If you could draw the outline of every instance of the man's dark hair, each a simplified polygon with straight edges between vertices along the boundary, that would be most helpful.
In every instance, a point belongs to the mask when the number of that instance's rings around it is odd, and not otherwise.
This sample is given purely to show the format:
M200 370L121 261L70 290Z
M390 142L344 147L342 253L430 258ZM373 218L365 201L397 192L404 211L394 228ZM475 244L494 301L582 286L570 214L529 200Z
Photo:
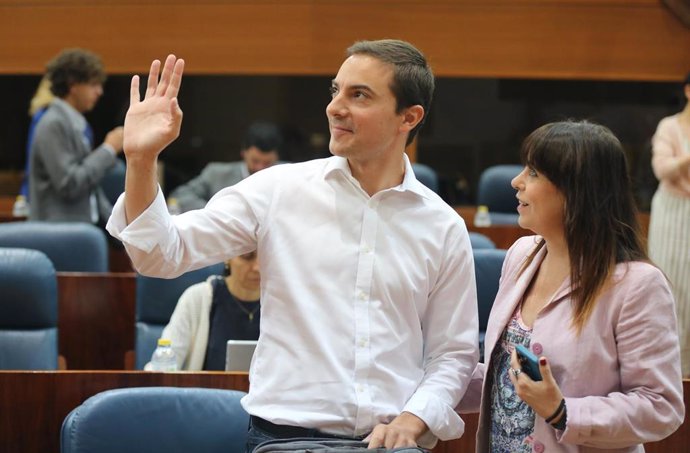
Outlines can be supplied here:
M362 54L371 56L385 63L393 65L394 69L392 86L390 87L397 101L396 112L398 113L409 106L420 105L424 108L424 116L418 125L410 131L407 141L408 146L413 140L428 116L435 85L433 73L424 56L419 50L405 41L388 39L374 41L358 41L347 49L347 56Z
M280 151L283 143L282 135L278 126L273 123L265 121L257 121L250 125L245 135L242 145L242 150L245 150L251 147L255 147L262 152L267 153L273 151Z
M51 82L51 92L58 97L63 98L68 95L71 86L78 83L88 83L92 82L105 83L106 77L103 65L99 57L95 54L89 51L77 48L64 50L49 62L47 66L47 76Z

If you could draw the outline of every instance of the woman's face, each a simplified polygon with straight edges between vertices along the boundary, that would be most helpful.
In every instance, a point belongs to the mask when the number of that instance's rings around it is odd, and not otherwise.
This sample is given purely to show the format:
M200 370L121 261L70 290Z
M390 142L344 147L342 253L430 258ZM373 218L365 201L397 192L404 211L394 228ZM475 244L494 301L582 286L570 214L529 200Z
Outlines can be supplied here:
M519 220L519 224L522 228L529 229L547 239L556 235L562 236L564 232L564 226L563 222L565 209L565 197L548 178L534 169L527 166L511 182L511 186L517 190Z
M255 251L250 253L233 258L229 261L232 276L241 286L249 290L254 290L259 289L260 285L259 260Z

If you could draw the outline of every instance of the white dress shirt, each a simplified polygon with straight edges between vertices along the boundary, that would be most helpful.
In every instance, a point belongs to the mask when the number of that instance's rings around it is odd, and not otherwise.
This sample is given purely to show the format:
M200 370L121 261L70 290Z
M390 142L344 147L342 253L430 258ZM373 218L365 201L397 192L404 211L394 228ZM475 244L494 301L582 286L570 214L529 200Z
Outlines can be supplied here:
M345 158L337 157L271 167L217 193L204 209L170 217L161 192L142 215L126 226L123 196L116 204L107 228L113 235L123 241L138 271L151 276L170 277L258 249L261 277L261 333L250 371L251 390L241 403L249 413L276 423L316 429L346 436L362 436L406 410L422 418L435 436L443 440L460 437L465 425L454 410L465 391L478 358L477 302L472 254L466 227L458 214L430 190L416 180L406 155L406 172L402 184L369 197L352 175Z

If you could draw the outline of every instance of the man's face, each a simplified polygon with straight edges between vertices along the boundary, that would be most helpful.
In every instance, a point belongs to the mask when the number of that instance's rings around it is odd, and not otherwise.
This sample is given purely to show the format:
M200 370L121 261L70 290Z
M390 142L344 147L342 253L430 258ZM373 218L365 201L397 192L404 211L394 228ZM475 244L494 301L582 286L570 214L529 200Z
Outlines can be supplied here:
M278 154L277 150L272 150L267 152L263 152L256 147L250 147L241 152L243 159L247 165L248 171L251 174L269 167L275 164L278 159Z
M88 82L76 83L71 86L68 95L65 100L73 106L79 112L84 113L92 110L103 93L103 88L101 83L97 81Z
M404 120L404 111L396 113L397 102L390 88L393 77L393 67L371 56L356 53L346 59L332 83L332 99L326 109L331 134L329 148L333 155L364 161L376 158L399 146L400 139L404 140L407 130L401 130Z

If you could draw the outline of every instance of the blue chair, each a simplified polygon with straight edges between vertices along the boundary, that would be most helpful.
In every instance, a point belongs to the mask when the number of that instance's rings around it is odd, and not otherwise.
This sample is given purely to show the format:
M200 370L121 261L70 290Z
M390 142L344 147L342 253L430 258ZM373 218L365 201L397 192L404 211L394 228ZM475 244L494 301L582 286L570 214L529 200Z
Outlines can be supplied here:
M438 194L439 192L439 183L438 176L435 170L427 165L419 163L412 163L413 171L417 180L433 191Z
M150 359L163 330L169 321L179 299L183 292L192 285L203 281L212 275L222 275L224 271L224 263L215 265L189 272L173 279L161 279L136 275L136 328L135 351L135 369L142 369Z
M497 293L503 264L507 251L500 249L474 249L473 251L478 304L479 334L480 360L483 360L484 350L484 340L489 318L490 312Z
M0 248L0 324L0 369L9 370L56 370L58 366L57 316L58 312L57 297L57 279L53 265L46 255L36 250L13 248Z
M473 250L480 249L495 249L496 247L495 243L488 237L480 233L474 232L469 232L470 243Z
M488 207L491 219L492 225L517 225L519 216L516 211L517 205L516 190L511 187L511 180L521 172L524 167L520 165L498 165L486 168L483 172L480 177L478 188L477 205L484 205Z
M121 159L116 159L116 164L104 175L100 185L107 199L114 205L120 195L124 192L126 167L125 163Z
M140 388L123 388L101 392L88 399L68 414L63 423L60 437L61 453L160 453L183 452L210 453L245 453L249 418L239 402L246 393L233 390L167 387L145 387Z
M38 250L44 253L52 262L57 272L107 272L109 259L108 246L104 231L92 224L75 222L52 222L28 221L20 222L0 223L0 247L14 247Z

